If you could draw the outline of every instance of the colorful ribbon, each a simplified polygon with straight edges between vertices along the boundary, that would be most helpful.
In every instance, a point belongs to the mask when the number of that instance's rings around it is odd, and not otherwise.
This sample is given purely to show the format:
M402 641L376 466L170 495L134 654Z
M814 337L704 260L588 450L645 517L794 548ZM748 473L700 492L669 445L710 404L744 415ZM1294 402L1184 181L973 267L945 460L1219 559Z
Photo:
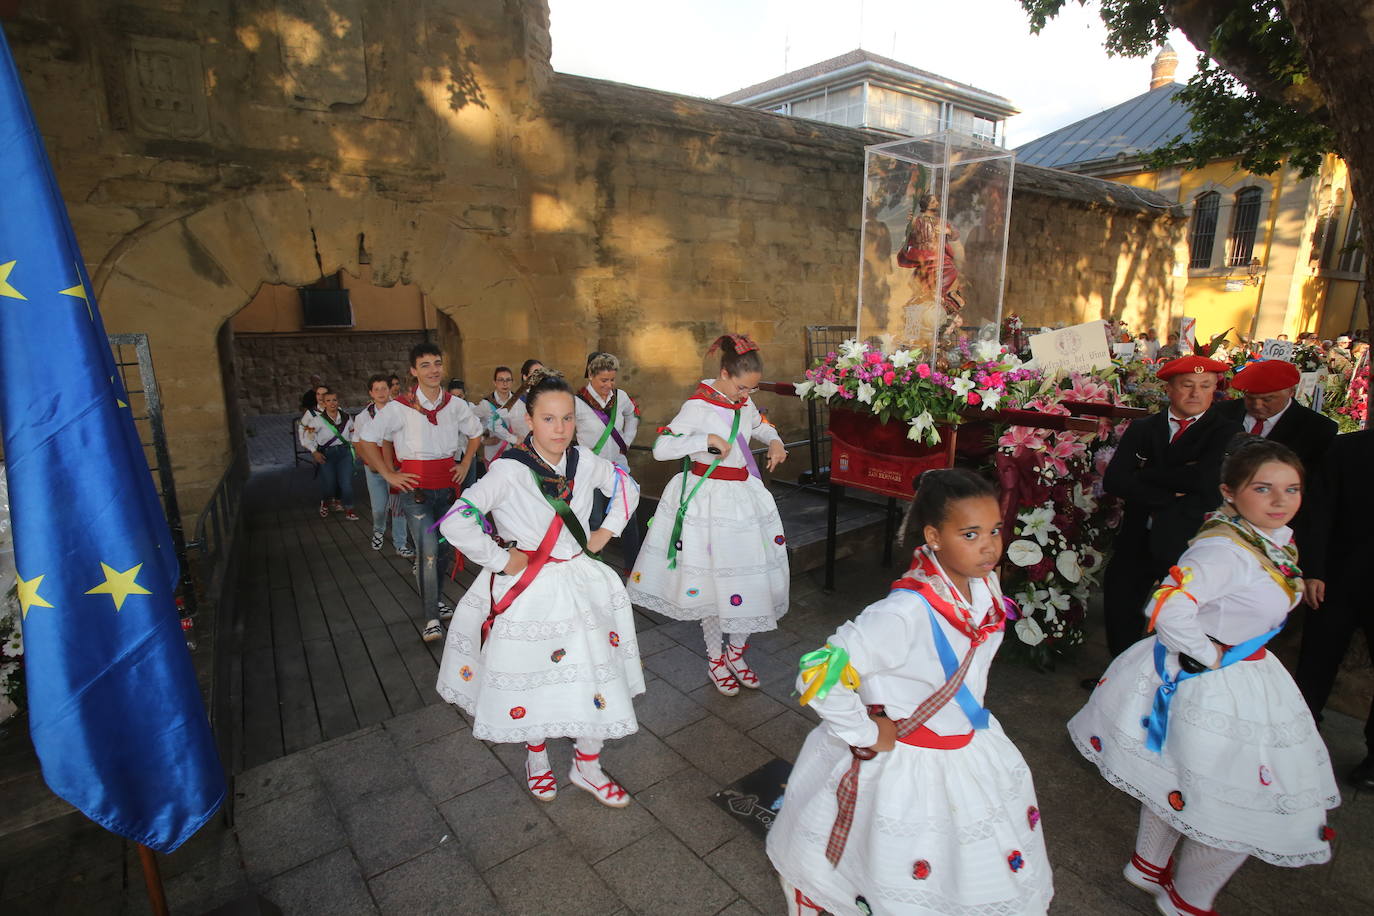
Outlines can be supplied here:
M860 676L849 662L849 655L845 649L827 643L824 648L808 653L801 658L799 664L801 677L806 687L799 701L801 705L808 705L813 699L824 699L837 683L852 690L860 688Z
M1191 569L1172 566L1169 571L1168 578L1173 579L1172 583L1166 581L1154 592L1153 597L1155 602L1147 628L1147 633L1154 631L1156 621L1164 603L1175 594L1181 594L1198 605L1198 599L1184 588L1194 577Z
M1209 669L1195 673L1180 669L1171 679L1168 675L1165 662L1169 651L1158 639L1154 648L1154 664L1161 683L1155 694L1150 715L1143 722L1147 732L1145 744L1148 749L1156 753L1161 753L1167 736L1169 713L1173 699L1181 682L1206 673ZM1218 666L1218 670L1254 654L1283 629L1282 624L1274 629L1224 651Z
M689 493L687 489L689 459L684 456L684 465L682 473L682 491L667 549L668 568L672 570L676 569L677 557L687 510L690 502L705 481L720 463L724 455L717 455L709 466L706 475L702 475ZM728 440L735 441L739 433L740 419L741 412L737 411L733 415L732 425Z

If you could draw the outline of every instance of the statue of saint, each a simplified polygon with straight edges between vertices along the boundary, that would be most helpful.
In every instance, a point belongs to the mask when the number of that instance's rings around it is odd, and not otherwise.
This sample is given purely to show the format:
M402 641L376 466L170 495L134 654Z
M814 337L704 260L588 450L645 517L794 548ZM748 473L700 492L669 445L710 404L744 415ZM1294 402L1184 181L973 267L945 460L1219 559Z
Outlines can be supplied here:
M907 228L905 242L896 255L898 266L913 270L911 281L912 293L905 310L907 338L915 338L936 322L931 320L938 314L937 346L948 343L958 329L965 300L962 292L956 254L956 244L959 239L958 229L942 217L939 196L932 194L919 195ZM936 306L940 311L932 315L931 308Z

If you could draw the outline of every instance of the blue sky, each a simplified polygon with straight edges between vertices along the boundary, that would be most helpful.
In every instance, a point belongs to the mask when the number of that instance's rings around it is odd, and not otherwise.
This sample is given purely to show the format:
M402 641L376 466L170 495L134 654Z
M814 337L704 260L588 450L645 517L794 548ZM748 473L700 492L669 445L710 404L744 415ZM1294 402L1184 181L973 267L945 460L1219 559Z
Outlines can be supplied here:
M1038 36L1030 35L1025 14L1014 0L687 0L550 0L554 67L560 71L711 98L838 55L859 47L1007 97L1023 112L1008 122L1009 145L1016 146L1147 90L1151 59L1110 58L1102 47L1104 32L1093 3L1087 11L1074 2ZM1196 52L1177 32L1171 40L1180 57L1179 82L1192 73Z

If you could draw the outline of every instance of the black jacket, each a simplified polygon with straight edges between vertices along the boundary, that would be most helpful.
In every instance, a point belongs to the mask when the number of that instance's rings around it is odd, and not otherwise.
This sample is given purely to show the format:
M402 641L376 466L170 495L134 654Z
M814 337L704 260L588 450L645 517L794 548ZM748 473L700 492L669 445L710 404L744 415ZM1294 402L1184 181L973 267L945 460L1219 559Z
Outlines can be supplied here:
M1304 524L1298 531L1297 539L1300 549L1299 564L1306 578L1326 580L1344 580L1340 584L1354 584L1367 577L1369 559L1374 550L1374 529L1370 521L1374 516L1374 488L1370 484L1371 471L1374 467L1374 429L1337 435L1320 463L1318 472L1307 488L1304 503Z
M1335 421L1295 401L1288 406L1267 438L1285 445L1297 453L1303 462L1308 477L1314 476L1318 471L1322 458L1337 435L1338 428ZM1242 398L1216 405L1222 415L1240 424L1245 432L1249 432L1254 421L1246 415Z
M1124 499L1126 508L1121 528L1144 529L1149 521L1148 540L1152 560L1159 565L1175 563L1201 525L1205 514L1217 508L1221 501L1219 489L1221 464L1230 441L1242 429L1237 421L1224 417L1215 405L1171 444L1167 410L1131 422L1105 472L1104 485L1106 491Z

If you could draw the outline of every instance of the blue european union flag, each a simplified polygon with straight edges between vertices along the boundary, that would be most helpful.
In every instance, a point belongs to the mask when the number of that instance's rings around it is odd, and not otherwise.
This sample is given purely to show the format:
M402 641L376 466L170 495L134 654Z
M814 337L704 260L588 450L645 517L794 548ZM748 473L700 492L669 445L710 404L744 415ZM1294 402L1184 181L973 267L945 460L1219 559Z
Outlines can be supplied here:
M224 777L174 603L179 565L67 214L6 41L0 40L0 173L6 205L0 211L0 425L3 429L24 640L31 735L49 787L89 817L119 835L168 853L210 819L225 797Z

